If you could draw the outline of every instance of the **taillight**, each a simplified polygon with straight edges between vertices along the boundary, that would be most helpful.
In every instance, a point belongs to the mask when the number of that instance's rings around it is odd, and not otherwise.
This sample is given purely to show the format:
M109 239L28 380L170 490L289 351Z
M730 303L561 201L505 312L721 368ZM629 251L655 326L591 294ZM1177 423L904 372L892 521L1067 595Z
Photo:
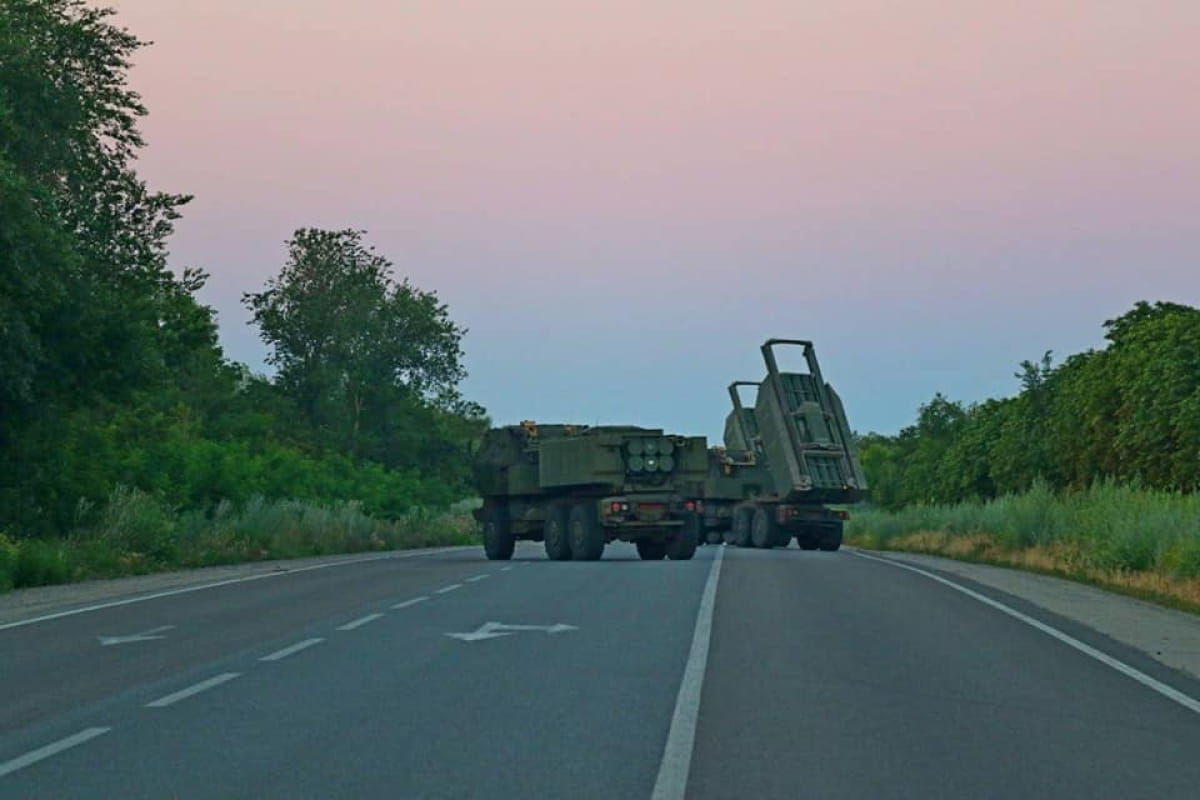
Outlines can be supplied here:
M612 513L616 513L620 512L621 508L621 503L617 502L612 502L610 506L610 510Z
M689 500L684 502L684 506L687 511L695 511L696 507L696 502Z

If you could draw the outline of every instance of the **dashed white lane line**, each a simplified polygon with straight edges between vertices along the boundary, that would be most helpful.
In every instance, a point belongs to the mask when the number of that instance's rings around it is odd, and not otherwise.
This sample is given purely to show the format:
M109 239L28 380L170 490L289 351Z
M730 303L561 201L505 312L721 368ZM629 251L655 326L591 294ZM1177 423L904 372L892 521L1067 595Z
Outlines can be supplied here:
M1200 713L1200 701L1161 682L1141 671L1055 628L982 594L925 570L885 558L876 557L854 550L854 554L860 557L910 571L932 580L970 597L1038 630L1127 676L1165 697L1194 712Z
M456 583L441 588L435 591L435 594L444 594L453 591L462 587L462 584Z
M399 610L404 609L425 601L429 599L427 596L419 596L391 606L392 610Z
M383 613L374 613L362 617L338 627L339 631L350 631L360 627L382 617Z
M240 673L223 673L179 691L165 696L146 704L146 707L155 708L166 707L192 696L225 683L238 677Z
M0 764L0 778L50 757L91 740L110 731L110 727L92 727L81 731L58 741L37 749L4 763Z
M685 796L693 750L701 697L709 650L716 592L725 548L717 548L701 598L691 646L679 690L667 740L652 794L652 800L682 800Z
M504 566L506 567L502 567L500 571L505 572L510 571L514 568L511 566Z
M269 662L280 660L308 648L324 641L324 638L310 638L293 644L283 648L259 659L260 661Z
M472 583L480 581L485 579L490 576L487 574L481 574L479 575L473 576L465 579L465 582Z

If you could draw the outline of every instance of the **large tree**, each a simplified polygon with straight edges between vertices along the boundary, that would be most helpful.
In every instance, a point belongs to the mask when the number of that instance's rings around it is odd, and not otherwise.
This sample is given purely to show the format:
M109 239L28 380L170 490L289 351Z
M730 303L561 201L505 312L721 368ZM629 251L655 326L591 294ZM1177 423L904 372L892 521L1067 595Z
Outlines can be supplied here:
M233 385L216 342L214 314L193 297L206 276L194 270L177 277L166 266L166 240L186 196L151 191L133 169L137 152L144 145L136 124L147 111L126 81L132 57L144 43L112 21L113 12L76 0L0 0L0 495L0 527L13 518L24 524L58 515L57 527L74 510L80 471L95 470L95 465L69 461L71 431L102 429L120 410L153 403L160 408L188 403L214 384ZM122 477L108 474L95 486L110 485Z
M413 406L452 411L462 410L456 387L464 376L461 346L464 329L455 324L435 293L419 290L406 280L394 280L391 263L364 242L362 231L299 229L288 242L286 264L260 293L247 293L243 298L271 351L268 360L277 370L279 387L294 397L324 441L349 441L356 455L380 457L397 429L410 427Z

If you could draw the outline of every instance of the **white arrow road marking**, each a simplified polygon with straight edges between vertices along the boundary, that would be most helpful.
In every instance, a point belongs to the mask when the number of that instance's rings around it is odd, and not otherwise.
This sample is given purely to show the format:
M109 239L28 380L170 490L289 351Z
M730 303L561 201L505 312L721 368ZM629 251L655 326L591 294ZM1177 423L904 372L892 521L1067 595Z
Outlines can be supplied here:
M446 636L469 642L497 638L521 631L540 631L551 635L578 629L576 626L559 623L551 625L511 625L493 621L485 623L473 632L457 633L445 633Z
M176 627L172 625L165 625L145 631L140 633L122 636L98 636L97 638L102 646L118 645L128 643L163 639L167 637L161 634Z

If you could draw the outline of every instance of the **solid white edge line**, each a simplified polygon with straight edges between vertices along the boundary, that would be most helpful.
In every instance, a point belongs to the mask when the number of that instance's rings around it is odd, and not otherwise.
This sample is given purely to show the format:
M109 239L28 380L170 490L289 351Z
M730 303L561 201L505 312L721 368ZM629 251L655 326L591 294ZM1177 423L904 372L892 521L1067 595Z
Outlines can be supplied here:
M280 660L324 641L324 638L310 638L290 645L260 658L259 661L270 662Z
M399 610L404 609L428 600L428 596L418 596L391 606L392 610Z
M350 631L374 621L382 617L383 613L373 613L354 620L336 628L341 631Z
M467 545L410 552L405 551L276 571L175 589L48 614L28 619L0 624L0 631L85 613L204 590L234 584L334 567L377 561L433 555L467 548Z
M462 583L455 583L443 587L434 591L435 594L444 594L453 591L462 587Z
M503 572L510 571L514 568L510 565L511 566L506 566L501 568L500 571Z
M854 554L860 557L910 571L951 588L993 608L1046 634L1124 675L1184 707L1196 713L1200 713L1200 701L1185 694L1135 668L1053 627L980 593L922 569L885 558L869 555L855 549Z
M95 727L85 729L77 733L8 761L0 764L0 778L38 762L93 739L110 731L111 727Z
M489 574L481 574L479 575L473 576L465 579L465 582L470 583L476 582L480 581L489 577Z
M199 693L227 682L239 676L241 674L229 672L221 674L200 682L184 689L147 703L145 707L156 708L166 707Z
M685 795L694 745L698 714L707 662L717 587L724 551L724 547L718 547L701 598L691 646L680 687L667 739L652 795L652 800L682 800Z

